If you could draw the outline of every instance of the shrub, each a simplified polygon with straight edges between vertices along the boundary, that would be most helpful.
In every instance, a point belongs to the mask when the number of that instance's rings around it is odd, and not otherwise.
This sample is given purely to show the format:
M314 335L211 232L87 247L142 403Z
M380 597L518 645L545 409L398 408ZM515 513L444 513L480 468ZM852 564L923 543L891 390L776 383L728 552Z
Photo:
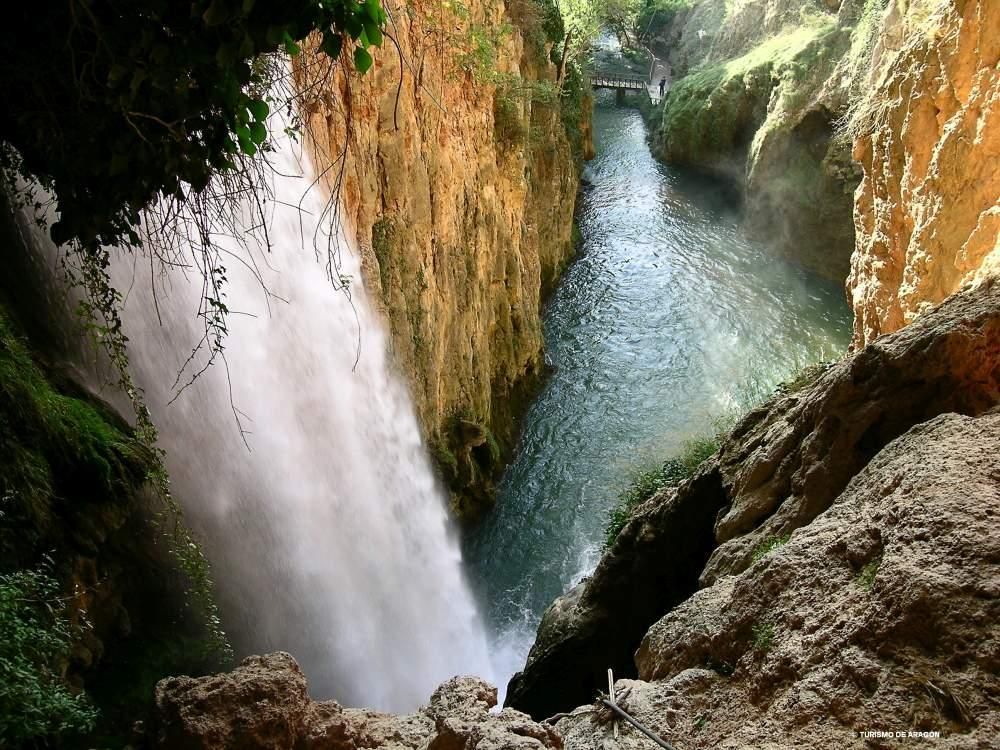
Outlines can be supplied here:
M0 576L0 671L0 745L20 746L88 731L94 726L97 714L84 695L74 695L59 675L58 664L68 658L72 640L71 627L60 613L61 607L57 596L58 584L44 568L33 571L22 571Z
M769 622L759 622L752 625L752 643L755 650L762 653L767 653L773 646L775 635L775 629L773 624Z
M752 559L755 563L766 556L771 552L785 544L789 541L791 534L787 534L780 536L772 536L765 540L755 548L752 554Z
M662 489L678 485L693 475L701 464L718 450L719 441L718 437L690 439L683 446L679 455L664 462L663 466L639 473L627 488L619 494L617 503L609 512L605 535L605 548L610 547L626 524L634 509Z

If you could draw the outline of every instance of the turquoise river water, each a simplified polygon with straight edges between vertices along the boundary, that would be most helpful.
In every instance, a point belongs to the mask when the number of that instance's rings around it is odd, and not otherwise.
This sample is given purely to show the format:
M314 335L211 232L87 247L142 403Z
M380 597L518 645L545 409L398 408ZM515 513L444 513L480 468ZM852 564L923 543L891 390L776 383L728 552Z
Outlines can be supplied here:
M609 510L634 474L663 462L693 437L709 434L718 418L735 412L806 365L840 355L849 343L850 315L841 288L803 272L742 235L717 186L655 161L647 147L645 127L639 112L601 101L593 114L598 157L586 169L593 184L580 193L577 217L583 241L548 305L544 322L548 361L555 370L526 416L521 444L502 481L495 511L465 541L465 558L489 627L494 676L503 692L512 673L522 667L542 612L553 599L593 569L599 557Z

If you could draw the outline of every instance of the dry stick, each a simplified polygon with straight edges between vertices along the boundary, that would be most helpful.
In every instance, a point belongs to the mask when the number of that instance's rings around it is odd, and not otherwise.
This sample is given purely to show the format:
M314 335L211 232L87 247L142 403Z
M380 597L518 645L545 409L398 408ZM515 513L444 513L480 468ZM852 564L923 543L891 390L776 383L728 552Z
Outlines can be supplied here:
M615 698L613 672L611 668L608 668L607 674L608 680L608 693L610 702L615 703L616 697ZM616 741L619 737L619 723L616 718L613 722L613 736Z
M614 703L606 699L601 698L600 701L603 705L610 709L635 727L660 746L668 750L676 750L674 748Z

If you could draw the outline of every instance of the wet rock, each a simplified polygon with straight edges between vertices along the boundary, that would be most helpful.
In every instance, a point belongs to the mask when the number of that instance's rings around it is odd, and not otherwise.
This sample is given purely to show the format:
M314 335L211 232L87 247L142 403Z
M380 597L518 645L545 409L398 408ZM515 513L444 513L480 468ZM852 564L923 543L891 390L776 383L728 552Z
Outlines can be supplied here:
M695 477L675 492L671 490L655 496L638 508L602 559L593 576L554 603L545 614L524 670L511 679L506 704L540 719L591 701L598 690L606 687L606 671L610 666L618 676L635 675L632 654L646 630L662 613L685 599L697 586L697 576L713 547L712 523L726 500L716 462L710 460Z

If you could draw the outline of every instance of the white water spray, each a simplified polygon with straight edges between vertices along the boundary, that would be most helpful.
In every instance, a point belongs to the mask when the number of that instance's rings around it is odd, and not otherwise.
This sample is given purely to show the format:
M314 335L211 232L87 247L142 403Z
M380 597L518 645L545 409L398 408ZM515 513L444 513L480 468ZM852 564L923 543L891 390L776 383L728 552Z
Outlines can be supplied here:
M270 236L274 252L250 246L261 280L250 270L247 250L234 242L227 272L228 335L225 341L226 364L218 360L175 400L174 380L205 329L196 315L203 290L200 272L178 268L151 273L149 260L126 258L113 270L117 287L127 293L124 312L131 369L158 426L174 491L195 531L206 543L227 624L241 652L287 649L303 664L314 697L334 697L347 704L399 711L415 709L441 681L461 672L490 676L484 630L463 574L460 550L431 471L407 390L391 370L385 335L365 297L357 254L341 236L342 272L353 278L352 301L332 287L312 247L325 201L318 186L306 192L312 178L309 163L284 137L270 160L275 168ZM239 409L249 449L243 443L232 408ZM274 295L268 304L260 281Z

